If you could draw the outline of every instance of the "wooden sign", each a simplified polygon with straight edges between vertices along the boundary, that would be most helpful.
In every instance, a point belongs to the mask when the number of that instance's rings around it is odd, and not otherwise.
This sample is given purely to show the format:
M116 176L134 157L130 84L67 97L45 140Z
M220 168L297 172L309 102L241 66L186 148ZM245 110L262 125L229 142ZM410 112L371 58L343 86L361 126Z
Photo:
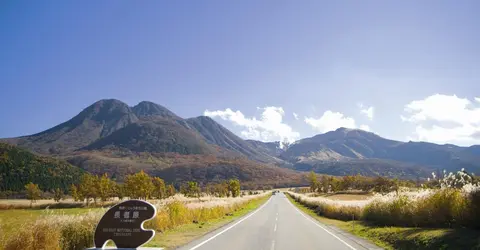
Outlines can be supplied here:
M112 240L115 244L117 248L137 248L151 240L155 234L155 230L145 230L143 227L143 223L147 220L154 218L156 214L156 207L146 201L138 200L129 200L118 204L109 209L103 216L97 226L95 231L94 240L95 247L103 249L105 246L108 240Z

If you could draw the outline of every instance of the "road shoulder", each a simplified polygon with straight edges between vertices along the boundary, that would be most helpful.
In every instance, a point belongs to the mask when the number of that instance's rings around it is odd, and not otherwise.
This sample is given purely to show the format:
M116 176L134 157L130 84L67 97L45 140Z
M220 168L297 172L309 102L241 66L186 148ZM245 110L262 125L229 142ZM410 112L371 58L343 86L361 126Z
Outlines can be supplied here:
M322 227L326 228L329 231L335 235L339 236L342 238L347 239L352 242L364 249L372 250L385 249L380 246L376 245L372 243L368 240L357 236L343 230L336 226L332 223L329 223L329 220L317 215L312 211L298 203L293 200L288 194L284 195L287 197L290 204L296 208L299 212L308 217L312 219Z

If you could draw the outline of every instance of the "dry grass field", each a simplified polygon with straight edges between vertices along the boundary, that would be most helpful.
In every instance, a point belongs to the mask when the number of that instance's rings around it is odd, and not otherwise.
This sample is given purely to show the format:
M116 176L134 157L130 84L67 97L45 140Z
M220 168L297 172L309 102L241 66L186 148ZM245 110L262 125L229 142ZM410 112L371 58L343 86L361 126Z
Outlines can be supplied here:
M66 209L10 209L0 211L0 249L4 250L29 249L82 249L93 244L93 231L96 224L107 208L68 208ZM205 230L227 222L256 207L261 202L265 201L270 192L266 192L255 195L249 195L241 197L228 197L222 198L205 196L198 198L189 198L179 194L164 200L151 200L150 202L156 206L158 210L157 216L146 224L146 228L151 228L157 230L157 236L151 244L155 246L173 246L184 243L184 241L204 232ZM30 205L29 201L23 200L13 200L18 205ZM38 201L37 204L50 204L51 201ZM174 240L163 236L168 233L173 235Z

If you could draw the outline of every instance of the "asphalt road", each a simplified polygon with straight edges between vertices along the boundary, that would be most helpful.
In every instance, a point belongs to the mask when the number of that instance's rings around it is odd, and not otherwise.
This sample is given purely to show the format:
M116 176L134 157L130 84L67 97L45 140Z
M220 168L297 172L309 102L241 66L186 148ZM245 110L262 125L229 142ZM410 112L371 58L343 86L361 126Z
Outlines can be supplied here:
M362 241L352 236L333 229L319 223L296 208L287 198L283 193L278 193L258 209L248 215L180 248L184 250L284 250L293 250L328 249L338 250L373 249L380 249L373 245Z

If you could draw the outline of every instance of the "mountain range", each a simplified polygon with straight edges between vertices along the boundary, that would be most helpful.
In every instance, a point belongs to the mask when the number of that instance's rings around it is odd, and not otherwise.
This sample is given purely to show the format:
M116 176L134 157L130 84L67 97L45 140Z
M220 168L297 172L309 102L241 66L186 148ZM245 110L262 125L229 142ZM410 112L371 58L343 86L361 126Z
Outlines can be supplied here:
M182 181L194 179L216 180L233 176L241 178L246 182L262 182L261 178L267 179L266 183L278 185L294 182L298 183L305 182L305 176L300 171L313 171L320 173L336 175L357 174L372 176L378 175L411 179L427 177L432 171L446 170L455 171L465 167L469 172L480 173L480 146L462 147L448 144L444 145L422 142L402 142L383 138L373 133L355 129L340 128L336 130L302 139L290 145L280 145L280 142L265 142L242 139L209 117L203 116L184 119L162 106L151 102L143 101L132 107L118 100L105 98L91 105L69 120L43 132L22 137L2 139L3 141L37 153L62 159L85 170L96 173L107 172L120 178L126 174L141 169L162 176L167 176L172 181Z
M330 174L343 175L358 172L368 175L375 175L394 176L400 174L401 177L430 175L431 171L445 170L450 171L457 171L463 168L476 174L480 173L480 152L478 146L462 147L449 144L441 145L424 142L402 142L383 138L373 133L356 129L338 128L340 129L300 140L289 146L285 152L281 153L279 157L294 164L294 169L303 170L308 170L309 166L317 172L326 172ZM361 166L371 166L369 169ZM354 169L348 168L350 164ZM382 166L385 170L378 168Z

